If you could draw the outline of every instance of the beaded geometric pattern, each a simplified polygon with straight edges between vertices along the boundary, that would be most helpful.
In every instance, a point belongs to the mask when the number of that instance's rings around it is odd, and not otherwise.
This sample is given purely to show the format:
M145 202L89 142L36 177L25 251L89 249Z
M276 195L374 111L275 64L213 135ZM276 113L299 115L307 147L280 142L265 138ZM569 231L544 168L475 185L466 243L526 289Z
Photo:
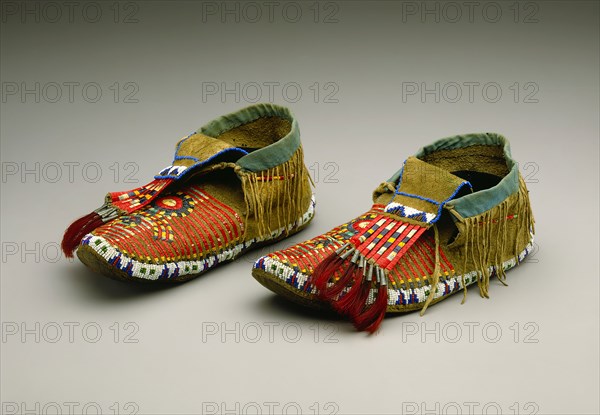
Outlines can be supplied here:
M265 239L243 240L243 221L234 210L202 190L200 186L188 186L185 191L162 195L147 206L129 215L123 216L98 228L83 238L81 244L91 247L110 264L134 277L153 280L170 278L203 272L223 262L234 259L242 252ZM314 214L315 201L313 196L309 208L296 222L275 231L271 235L272 239L280 236L286 229L290 230L310 221Z
M148 204L154 197L172 182L169 180L157 181L155 180L134 190L121 192L114 192L110 193L112 204L116 207L126 212L130 212Z
M352 237L351 241L356 246L356 250L367 260L373 261L377 266L388 271L393 268L400 259L418 239L427 228L421 226L405 223L386 216L379 215L359 234Z
M160 195L144 207L129 214L122 216L96 229L94 235L102 237L110 244L119 248L121 252L129 256L151 262L159 262L197 259L209 252L214 253L238 241L243 232L243 221L234 210L202 190L199 185L190 185L184 192L180 191Z
M155 177L156 178L177 178L181 176L188 168L189 167L183 166L170 165L161 170Z
M390 202L386 207L384 212L394 214L398 216L412 219L426 223L433 223L434 219L436 219L437 215L432 213L425 212L396 202Z
M307 281L318 264L345 244L353 237L363 232L384 209L384 205L375 204L368 212L322 235L280 251L269 254L257 260L253 267L276 276L284 282L301 291L316 294L314 286ZM435 243L432 236L424 234L414 242L412 246L388 273L388 305L404 305L424 302L432 289L429 278L433 273L435 265ZM463 288L463 276L458 274L440 246L440 268L441 274L435 298L451 294ZM515 266L525 258L533 249L533 233L530 243L518 256L503 263L503 268L506 270ZM469 285L477 282L478 276L476 271L464 275L465 284ZM494 268L490 266L490 272L495 272Z

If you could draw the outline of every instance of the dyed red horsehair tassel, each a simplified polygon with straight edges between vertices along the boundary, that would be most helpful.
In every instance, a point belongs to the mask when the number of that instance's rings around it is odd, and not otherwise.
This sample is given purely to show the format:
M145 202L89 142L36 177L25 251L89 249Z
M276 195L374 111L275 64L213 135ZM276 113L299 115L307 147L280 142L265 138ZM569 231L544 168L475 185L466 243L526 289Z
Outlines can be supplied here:
M79 245L84 236L106 222L118 217L117 209L113 207L107 202L104 205L90 213L74 221L66 230L62 240L61 247L64 253L67 258L72 258L75 250Z
M147 184L138 188L129 191L109 193L106 197L106 201L101 207L73 222L67 229L64 234L61 247L66 257L71 258L84 236L103 224L113 220L121 215L131 213L150 203L155 197L171 183L173 182L173 178L158 178ZM178 172L184 170L176 166L172 166L170 171L175 169Z
M440 219L444 205L463 191L469 192L472 186L469 182L446 171L413 157L408 157L399 173L397 186L388 181L382 191L394 190L394 196L381 213L370 222L361 232L354 235L347 244L321 262L314 270L310 281L318 291L318 297L330 303L333 309L349 317L357 329L374 333L384 318L388 305L388 284L390 272L427 229L433 227L435 242L435 269L429 278L430 288L423 310L434 300L440 273L439 248L439 236L436 222ZM431 177L435 177L436 181L431 181ZM424 186L425 182L432 186Z
M353 236L350 241L322 261L315 269L312 275L313 283L317 289L319 298L329 302L338 313L348 316L358 330L374 333L385 316L388 300L387 284L389 272L428 227L401 221L395 217L379 215L359 234Z

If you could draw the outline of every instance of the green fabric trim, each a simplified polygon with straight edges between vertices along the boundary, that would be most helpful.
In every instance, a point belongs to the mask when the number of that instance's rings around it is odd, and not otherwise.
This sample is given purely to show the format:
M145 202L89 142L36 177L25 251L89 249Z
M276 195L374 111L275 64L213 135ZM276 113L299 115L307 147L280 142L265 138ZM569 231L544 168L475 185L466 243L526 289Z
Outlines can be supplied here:
M252 152L238 159L236 163L245 170L255 172L265 170L287 162L301 145L299 127L297 120L293 116L289 109L284 107L272 104L265 103L250 106L233 113L222 116L201 127L197 132L210 136L217 136L231 129L248 123L263 117L268 117L277 116L291 121L291 130L286 136L274 143Z
M461 148L476 145L499 145L503 146L504 155L506 159L509 172L496 186L470 194L461 197L448 202L446 207L452 207L463 217L471 217L481 214L497 205L511 195L519 191L519 173L517 163L512 159L509 142L506 138L499 134L493 133L475 133L449 137L441 139L431 144L420 149L415 155L417 159L440 150L447 150ZM397 183L401 173L401 168L388 180L393 183Z

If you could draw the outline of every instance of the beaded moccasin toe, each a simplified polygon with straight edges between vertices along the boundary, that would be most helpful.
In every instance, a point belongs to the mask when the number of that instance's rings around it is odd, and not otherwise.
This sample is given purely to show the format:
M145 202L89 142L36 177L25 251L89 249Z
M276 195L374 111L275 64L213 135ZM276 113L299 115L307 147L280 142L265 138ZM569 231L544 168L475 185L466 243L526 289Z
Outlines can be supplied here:
M528 193L515 161L511 158L509 145L505 138L496 134L487 133L450 137L423 148L413 157L409 157L399 171L375 190L371 209L362 215L318 237L260 258L254 265L253 276L267 288L292 300L309 306L330 308L351 319L357 330L376 331L386 312L392 313L422 310L458 291L473 283L478 285L481 296L488 297L490 278L495 277L504 283L505 271L519 264L532 249L534 228Z
M178 142L173 163L158 173L150 184L129 191L109 193L102 207L73 223L66 231L61 246L68 257L76 250L80 260L91 268L113 278L129 280L180 281L191 279L221 263L232 260L252 247L281 239L302 229L313 217L314 205L309 176L304 163L298 123L286 108L268 104L259 104L216 119Z

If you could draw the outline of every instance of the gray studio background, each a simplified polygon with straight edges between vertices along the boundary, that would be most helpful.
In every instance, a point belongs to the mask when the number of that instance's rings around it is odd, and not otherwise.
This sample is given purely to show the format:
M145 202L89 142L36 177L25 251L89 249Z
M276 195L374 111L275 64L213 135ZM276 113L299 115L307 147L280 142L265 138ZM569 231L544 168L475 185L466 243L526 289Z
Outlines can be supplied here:
M288 412L358 414L487 413L590 414L599 413L598 300L599 7L596 1L470 2L257 2L18 2L2 2L1 44L1 148L2 170L1 217L1 397L3 413L90 413L191 414ZM451 134L494 131L507 136L529 186L536 222L536 250L528 262L508 273L509 288L493 281L490 300L480 299L476 288L469 290L466 305L459 294L429 309L423 319L415 313L387 319L374 337L354 332L349 323L295 308L262 287L250 275L251 264L262 254L313 237L369 209L372 190L422 145ZM138 187L171 161L175 141L213 118L255 102L270 101L290 107L300 122L306 160L316 180L317 214L310 228L273 247L261 249L186 284L167 289L124 284L95 275L78 262L65 260L57 251L64 229L73 219L99 206L106 192Z

